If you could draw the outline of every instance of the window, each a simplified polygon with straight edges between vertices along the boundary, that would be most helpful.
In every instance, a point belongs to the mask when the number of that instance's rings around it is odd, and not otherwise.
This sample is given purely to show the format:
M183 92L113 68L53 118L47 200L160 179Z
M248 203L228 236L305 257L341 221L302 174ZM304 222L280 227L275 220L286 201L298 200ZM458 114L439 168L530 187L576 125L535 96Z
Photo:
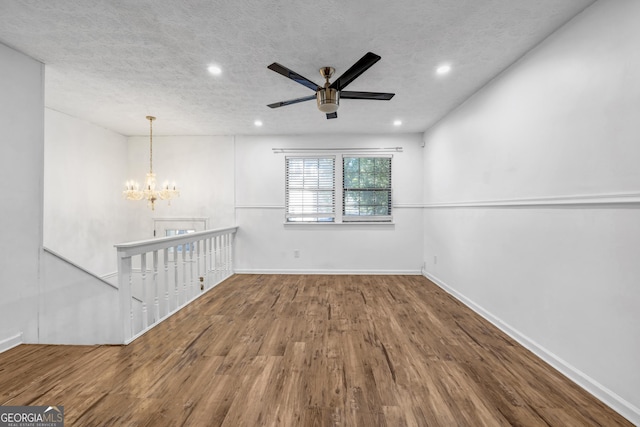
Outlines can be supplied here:
M286 222L335 222L335 157L286 157Z
M336 163L336 156L324 156L286 157L285 189L286 215L286 222L388 222L392 221L391 186L391 156L366 156L344 155ZM336 176L343 178L337 183ZM336 199L336 192L341 196Z
M182 235L194 233L197 230L193 229L165 229L165 234L167 237L172 236ZM181 253L182 251L183 253L183 246L178 244L177 248L177 252ZM194 250L193 245L192 243L188 248L184 248L192 251ZM170 246L169 251L169 252L173 252L174 248Z
M391 157L344 157L343 159L343 206L342 213L344 222L353 221L391 221Z

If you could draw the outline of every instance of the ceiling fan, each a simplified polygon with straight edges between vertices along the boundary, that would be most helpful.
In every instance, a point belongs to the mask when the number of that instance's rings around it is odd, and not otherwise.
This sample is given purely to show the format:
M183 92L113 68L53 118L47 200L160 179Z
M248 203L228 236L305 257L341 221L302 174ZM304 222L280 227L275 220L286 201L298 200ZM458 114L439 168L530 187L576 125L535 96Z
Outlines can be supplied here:
M382 58L378 55L368 52L345 72L332 83L329 82L335 71L333 67L323 67L319 70L321 75L325 80L324 86L320 86L297 73L275 62L268 66L268 68L316 92L315 95L269 104L268 107L275 108L311 100L315 98L317 102L318 109L326 114L327 119L337 118L337 112L339 105L340 98L347 99L390 100L395 94L391 93L363 92L345 91L344 88Z

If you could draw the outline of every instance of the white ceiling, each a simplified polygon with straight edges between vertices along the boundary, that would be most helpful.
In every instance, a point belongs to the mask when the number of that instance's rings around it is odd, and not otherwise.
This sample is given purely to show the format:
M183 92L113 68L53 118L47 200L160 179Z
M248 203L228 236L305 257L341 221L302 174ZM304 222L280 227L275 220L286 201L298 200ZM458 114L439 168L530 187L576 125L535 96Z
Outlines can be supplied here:
M322 0L232 0L1 0L0 5L0 41L45 63L45 106L127 135L145 135L149 130L145 115L157 115L153 133L168 135L356 133L423 132L594 0ZM395 92L391 101L343 100L336 120L327 120L311 101L272 110L266 104L314 94L308 89L266 68L275 61L320 84L319 67L334 66L338 77L369 50L383 58L350 85L348 91ZM447 77L436 77L435 68L445 61L454 67ZM208 64L218 64L224 71L218 78L207 73ZM265 123L260 129L252 125L257 118ZM398 118L404 123L399 129L392 124Z

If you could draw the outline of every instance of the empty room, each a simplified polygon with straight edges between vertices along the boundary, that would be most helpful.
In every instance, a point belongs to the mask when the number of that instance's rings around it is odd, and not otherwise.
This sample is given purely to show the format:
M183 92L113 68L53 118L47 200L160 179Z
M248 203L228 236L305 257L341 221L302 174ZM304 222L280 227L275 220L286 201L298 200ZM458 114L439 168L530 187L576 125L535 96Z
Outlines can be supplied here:
M640 426L640 119L640 3L634 0L327 1L79 1L0 1L0 181L3 189L0 282L0 425L115 426Z

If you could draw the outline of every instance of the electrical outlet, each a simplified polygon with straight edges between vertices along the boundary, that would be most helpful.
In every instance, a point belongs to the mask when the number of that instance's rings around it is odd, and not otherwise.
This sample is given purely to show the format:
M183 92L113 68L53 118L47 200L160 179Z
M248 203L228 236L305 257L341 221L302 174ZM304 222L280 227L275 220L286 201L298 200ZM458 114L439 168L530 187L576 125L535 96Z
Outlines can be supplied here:
M438 263L438 259L437 255L434 255L433 260L434 265Z
M300 256L300 250L296 249L293 252L294 258L299 258Z

